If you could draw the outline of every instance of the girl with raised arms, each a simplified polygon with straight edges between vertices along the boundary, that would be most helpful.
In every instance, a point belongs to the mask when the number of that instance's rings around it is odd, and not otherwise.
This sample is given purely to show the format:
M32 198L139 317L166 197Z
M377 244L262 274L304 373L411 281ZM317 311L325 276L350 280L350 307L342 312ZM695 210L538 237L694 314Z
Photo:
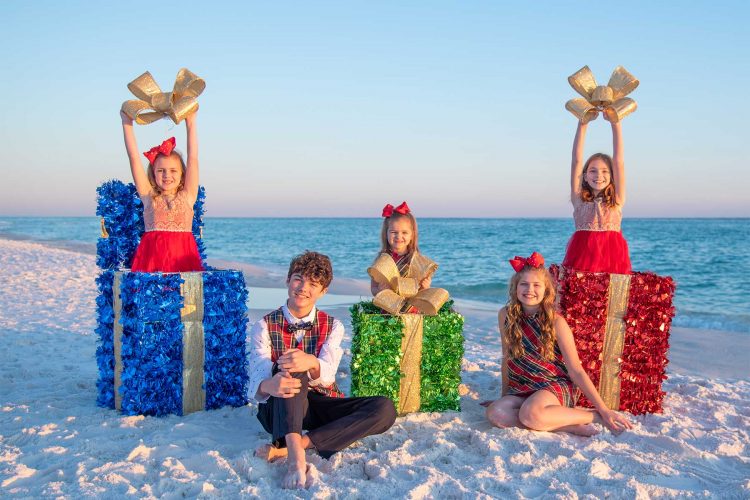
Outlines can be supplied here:
M192 224L194 216L193 207L197 199L199 183L198 174L198 144L195 112L185 118L187 137L187 164L175 149L175 137L168 139L143 154L149 161L147 171L143 168L133 128L133 119L121 111L124 140L136 189L144 207L145 231L132 262L131 270L135 272L179 272L202 271L203 267L195 238L192 232Z
M568 244L563 266L567 269L590 272L602 272L622 274L631 274L631 267L628 246L621 232L622 208L625 202L625 192L624 151L621 122L611 123L613 142L613 157L603 153L595 153L584 164L583 153L586 133L588 124L579 121L573 145L571 173L571 199L574 209L575 232Z

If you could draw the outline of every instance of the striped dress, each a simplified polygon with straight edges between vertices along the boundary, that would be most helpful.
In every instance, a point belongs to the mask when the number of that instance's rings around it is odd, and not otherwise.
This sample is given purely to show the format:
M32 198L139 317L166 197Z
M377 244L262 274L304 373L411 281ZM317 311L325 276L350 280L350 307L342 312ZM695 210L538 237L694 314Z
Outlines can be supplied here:
M579 395L578 391L568 374L558 344L554 344L554 356L552 360L544 359L541 354L541 326L536 316L528 316L524 314L522 318L522 345L525 353L519 358L510 358L506 360L509 386L507 394L524 397L532 395L535 391L546 390L553 393L558 399L561 405L567 407L574 407Z

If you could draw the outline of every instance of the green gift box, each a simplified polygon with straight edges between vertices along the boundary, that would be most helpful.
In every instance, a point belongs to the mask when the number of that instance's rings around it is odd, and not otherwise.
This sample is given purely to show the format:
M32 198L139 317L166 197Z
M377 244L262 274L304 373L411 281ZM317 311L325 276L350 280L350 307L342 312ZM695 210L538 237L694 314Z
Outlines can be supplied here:
M416 411L426 412L451 410L460 411L459 385L461 381L461 365L464 352L463 343L463 330L464 318L452 309L453 301L448 302L442 306L437 315L408 314L396 315L385 314L369 301L363 301L350 307L353 332L351 367L351 396L385 396L391 399L401 415Z

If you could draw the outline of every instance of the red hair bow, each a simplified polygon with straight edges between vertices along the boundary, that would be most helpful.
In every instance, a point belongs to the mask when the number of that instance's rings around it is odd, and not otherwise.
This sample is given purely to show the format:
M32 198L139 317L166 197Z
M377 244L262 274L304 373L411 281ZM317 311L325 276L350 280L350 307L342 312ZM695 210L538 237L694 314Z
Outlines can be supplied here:
M382 212L382 217L388 218L392 216L394 211L403 215L410 214L410 209L405 201L398 206L394 208L394 206L390 204L385 205Z
M163 142L161 145L153 147L148 151L143 153L148 160L153 165L156 159L160 154L165 156L169 156L175 148L176 144L175 137L171 137Z
M522 271L527 265L535 268L539 268L543 267L544 263L544 259L542 255L537 252L533 252L528 258L517 256L513 259L509 260L509 262L515 271L518 272Z

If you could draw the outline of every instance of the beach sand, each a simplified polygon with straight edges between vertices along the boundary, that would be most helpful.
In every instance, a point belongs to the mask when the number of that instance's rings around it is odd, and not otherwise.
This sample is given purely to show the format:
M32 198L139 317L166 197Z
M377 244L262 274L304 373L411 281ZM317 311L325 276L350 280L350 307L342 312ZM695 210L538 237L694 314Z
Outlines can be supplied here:
M633 417L634 430L615 436L605 431L593 438L489 427L479 401L496 398L500 389L500 349L494 308L458 301L457 308L466 316L462 412L414 414L400 418L389 432L361 440L328 461L309 454L317 482L309 491L285 492L278 487L284 467L254 458L251 451L269 439L255 418L256 405L161 418L123 415L96 406L95 278L98 273L93 256L22 241L0 241L0 494L13 497L81 497L118 498L128 494L140 497L253 497L456 498L527 497L592 498L701 497L750 498L750 387L747 357L750 334L673 328L664 414ZM250 288L250 318L252 322L284 300L283 277L249 265L245 270ZM337 280L322 306L349 325L348 305L368 293L366 284L353 280ZM345 391L349 389L350 332L338 376Z

